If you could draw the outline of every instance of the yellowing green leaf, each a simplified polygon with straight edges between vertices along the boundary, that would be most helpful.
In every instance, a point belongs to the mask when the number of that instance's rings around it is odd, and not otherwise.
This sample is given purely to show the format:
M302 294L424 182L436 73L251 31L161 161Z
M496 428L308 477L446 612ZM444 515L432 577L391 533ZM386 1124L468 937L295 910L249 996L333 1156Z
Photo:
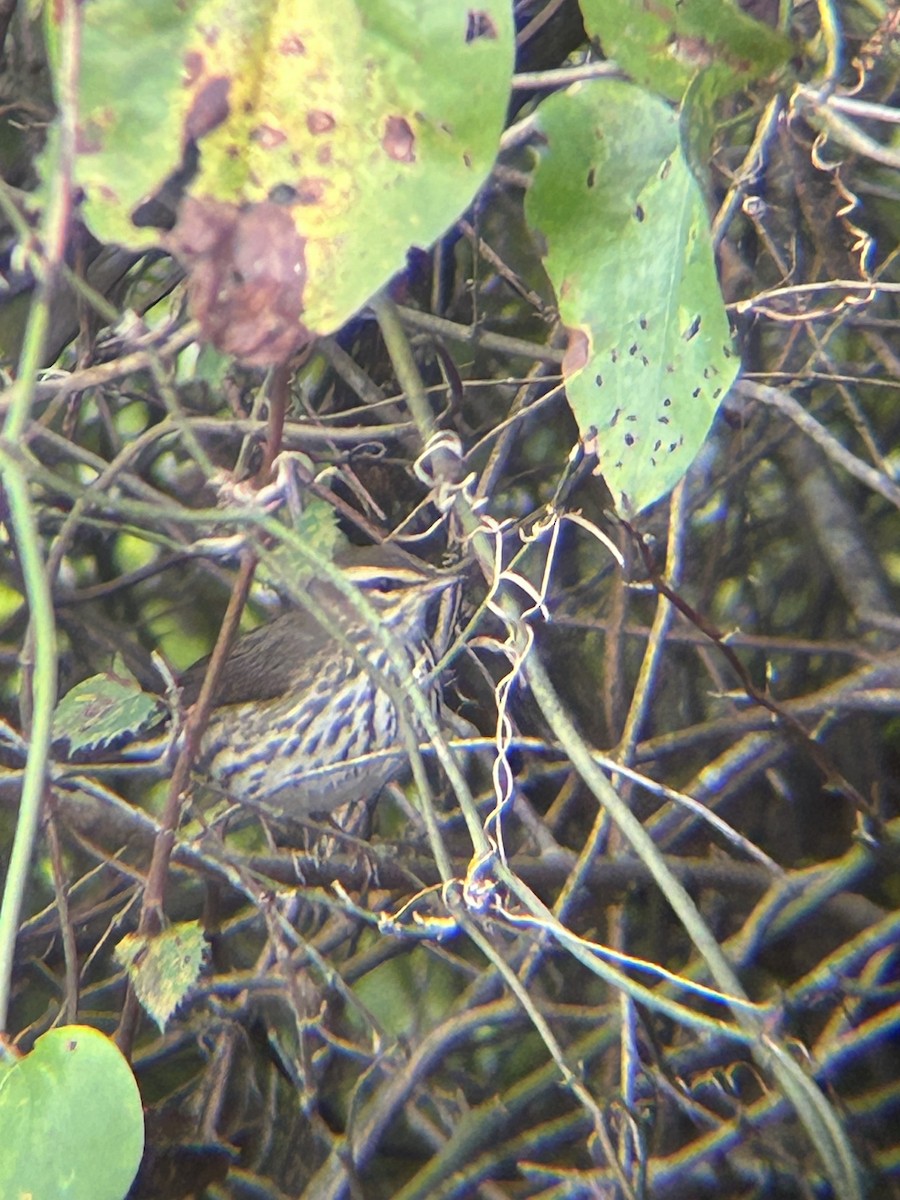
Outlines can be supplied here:
M85 191L84 216L97 237L139 247L160 236L150 225L170 223L179 185L187 189L169 245L190 269L192 298L207 337L248 362L278 361L311 333L327 333L339 327L403 266L410 246L429 246L468 205L492 167L505 117L513 60L513 25L511 0L446 0L429 4L416 0L271 0L188 0L174 7L168 0L94 0L84 7L77 181Z
M142 1005L163 1032L170 1016L196 984L202 968L206 947L205 937L201 928L196 922L186 922L168 928L153 937L146 937L136 934L124 935L117 948L116 956L126 968L136 994Z

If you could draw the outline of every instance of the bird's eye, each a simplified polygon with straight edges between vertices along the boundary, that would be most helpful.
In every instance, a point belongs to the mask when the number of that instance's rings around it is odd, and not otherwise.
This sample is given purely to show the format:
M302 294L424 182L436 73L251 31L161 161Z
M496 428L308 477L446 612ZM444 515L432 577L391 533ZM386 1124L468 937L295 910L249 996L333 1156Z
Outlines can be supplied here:
M383 593L391 590L393 584L390 578L386 576L380 576L371 579L368 584L369 590Z

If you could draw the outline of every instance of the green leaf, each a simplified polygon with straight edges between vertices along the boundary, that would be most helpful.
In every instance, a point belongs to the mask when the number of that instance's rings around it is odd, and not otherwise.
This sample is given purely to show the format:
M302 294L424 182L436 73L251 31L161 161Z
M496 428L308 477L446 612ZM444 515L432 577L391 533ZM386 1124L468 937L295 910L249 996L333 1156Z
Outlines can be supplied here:
M601 79L553 96L539 108L538 121L546 142L526 205L527 219L544 242L546 269L556 290L561 317L571 332L564 370L568 397L584 438L596 435L601 469L622 513L632 515L668 493L685 473L702 445L717 409L739 367L717 279L703 198L680 150L677 118L667 105L629 84Z
M128 0L97 0L81 7L81 40L76 180L85 192L81 215L101 240L140 249L159 241L157 230L135 226L131 219L141 201L155 194L181 163L183 153L182 132L191 95L184 85L185 70L184 51L197 15L197 3L173 4L163 0L149 0L136 4ZM44 5L52 63L56 58L58 12L53 4ZM44 154L42 175L54 160L52 146Z
M166 714L166 708L158 698L143 691L135 679L120 667L117 673L109 672L94 676L76 685L61 700L55 712L53 732L54 740L67 742L70 753L99 750L124 740L131 740L152 727Z
M277 361L303 336L336 330L403 266L410 246L430 246L470 202L493 165L505 116L515 49L510 0L445 0L433 5L414 0L293 0L188 0L174 7L169 0L94 0L84 7L77 181L86 194L83 215L97 237L139 247L160 236L133 223L141 205L158 194L190 145L199 146L199 163L168 244L192 270L191 297L207 336L222 348L251 362ZM139 219L157 221L150 206ZM47 5L52 33L55 6Z
M788 61L793 50L787 37L742 12L731 0L657 0L652 5L635 0L579 0L588 35L599 40L605 54L616 61L637 82L673 100L680 100L691 79L700 71L707 72L715 79L714 89L720 97L740 90L749 80L764 77Z
M135 934L124 935L116 949L116 958L126 969L137 996L145 1010L156 1022L162 1032L172 1014L196 985L202 968L207 945L202 928L195 922L186 922L171 927L152 937Z
M142 1104L135 1079L125 1058L108 1038L92 1028L74 1025L56 1029L38 1038L33 1051L0 1076L0 1125L3 1147L0 1157L0 1196L33 1200L123 1200L140 1165L144 1141Z

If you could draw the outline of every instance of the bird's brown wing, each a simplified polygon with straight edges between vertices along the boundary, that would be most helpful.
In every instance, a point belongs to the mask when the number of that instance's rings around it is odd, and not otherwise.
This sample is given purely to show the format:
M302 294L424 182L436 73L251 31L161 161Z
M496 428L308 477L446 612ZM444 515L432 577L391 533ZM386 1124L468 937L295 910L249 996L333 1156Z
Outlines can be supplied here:
M298 689L298 680L311 680L333 654L340 653L340 646L306 612L290 611L273 621L239 637L232 648L216 688L214 703L220 705L269 700ZM209 661L208 657L189 667L181 679L182 703L186 706L194 703L198 697Z

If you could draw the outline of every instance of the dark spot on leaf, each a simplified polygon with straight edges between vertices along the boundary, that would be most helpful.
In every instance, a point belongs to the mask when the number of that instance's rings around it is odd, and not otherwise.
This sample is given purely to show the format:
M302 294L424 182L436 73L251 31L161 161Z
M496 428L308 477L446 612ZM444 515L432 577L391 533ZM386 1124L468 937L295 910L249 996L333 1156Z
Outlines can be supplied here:
M644 222L645 216L645 212L642 206L638 204L635 209L634 213L636 220L640 223Z
M701 324L701 315L696 315L688 329L682 334L683 340L690 341L699 331Z
M596 181L596 173L595 168L591 167L588 173L586 180L588 188L594 188Z
M667 158L662 165L659 174L660 180L666 180L671 170L672 160Z
M652 467L655 468L657 464L655 458L651 456L649 460Z
M582 369L588 362L590 351L589 337L581 330L575 329L568 329L568 340L564 356L562 367L564 378L569 378Z
M76 151L80 154L99 153L102 149L104 144L101 127L94 122L89 122L83 126L79 125L76 134Z
M641 360L644 367L649 367L650 363L646 355L641 355Z
M279 44L278 49L279 54L286 56L300 56L305 55L306 51L303 40L296 34L291 33L284 36Z
M314 109L308 112L306 118L306 123L308 131L314 135L319 135L330 131L334 129L336 125L336 121L333 115L327 111Z
M322 202L327 188L327 181L321 178L313 177L307 177L298 181L295 185L295 189L297 197L297 203L306 206L312 206Z
M463 152L463 163L467 169L471 169L472 165L471 157L467 152Z
M272 188L268 195L268 199L274 203L282 205L290 205L297 202L297 194L295 189L290 185L283 183L279 183Z
M316 154L316 161L321 165L326 166L332 162L332 147L328 144L322 144L317 147Z
M637 343L633 343L629 348L629 355L633 357L638 353L638 347Z
M254 112L254 104L252 100L248 99L243 103L242 108L243 113L248 116Z
M657 418L658 423L663 423L661 424L667 425L670 423L670 419L666 416L661 416Z
M674 374L675 370L674 365L668 363L665 368L666 373Z
M611 351L611 360L613 364L618 363L618 352L614 347Z
M722 394L722 390L719 386L713 390L712 397L714 400L718 400Z
M228 101L230 82L227 77L219 76L207 80L198 90L186 115L185 122L185 140L194 141L198 140L221 124L227 119L230 110Z
M183 64L184 68L183 87L190 88L203 74L205 61L202 55L196 51L189 51L184 55Z
M638 418L637 414L631 413L626 416L626 420L630 422L637 422Z
M646 331L648 328L648 323L646 317L642 314L639 319L639 325L642 330Z
M384 133L381 140L381 145L388 157L397 162L410 163L415 162L415 135L408 121L403 116L389 116L386 121Z
M711 373L711 369L708 365L703 370L703 378L707 381L710 377Z
M621 408L617 407L610 421L610 427L614 427L617 423L621 412Z
M615 467L616 469L620 469L624 466L622 460L620 460L615 463Z
M692 391L692 397L697 398L700 396L702 388L698 387Z
M498 36L498 30L490 14L480 10L469 10L467 17L467 24L465 40L467 44L481 38L496 40Z
M733 353L731 349L727 346L723 344L722 351L724 358L729 358L733 357Z
M259 125L250 130L249 137L250 141L264 149L272 149L285 142L287 137L283 130L278 129L270 125Z
M677 448L677 443L674 442L669 445L669 453L670 453L674 452Z
M634 435L630 433L626 433L624 439L626 445L630 447L635 444L635 439Z
M666 407L670 407L672 402L670 397L666 397L663 401L663 406Z
M701 36L688 36L681 34L675 38L674 46L670 47L670 52L677 61L693 69L700 70L710 65L713 60L713 52L710 43ZM748 68L745 64L738 62L734 64L741 73Z
M188 289L192 311L201 324L203 336L223 351L250 365L268 365L284 361L302 344L311 340L311 334L301 322L306 277L305 244L284 206L267 200L244 208L210 199L186 198L181 203L177 225L166 240L168 249L177 255L188 271Z
M662 444L661 440L657 440L654 445L654 452L658 452L662 445Z
M595 377L595 383L597 387L603 387L603 379L601 374L597 374Z

